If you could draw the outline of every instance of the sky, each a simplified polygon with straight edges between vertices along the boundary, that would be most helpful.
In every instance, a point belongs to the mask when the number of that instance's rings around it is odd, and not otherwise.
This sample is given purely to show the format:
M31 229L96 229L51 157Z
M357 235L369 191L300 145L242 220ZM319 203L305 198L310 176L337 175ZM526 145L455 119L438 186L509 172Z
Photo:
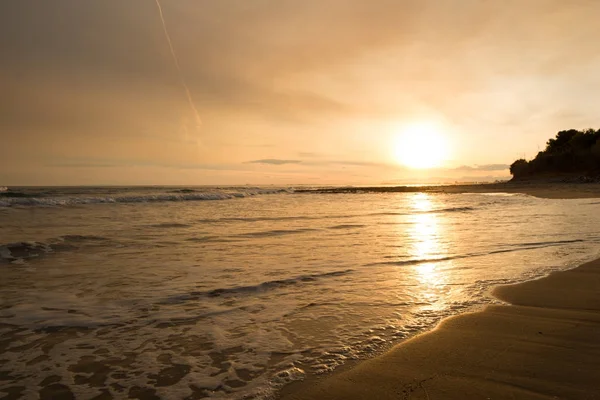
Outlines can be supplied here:
M181 72L176 68L155 0L21 0L2 3L0 18L0 185L71 185L332 184L368 184L490 180L509 177L508 167L517 157L533 158L560 129L600 127L600 47L599 0L161 0L164 18ZM430 124L444 144L445 155L433 169L410 169L397 156L398 139L414 124ZM182 80L189 90L193 105L189 103Z

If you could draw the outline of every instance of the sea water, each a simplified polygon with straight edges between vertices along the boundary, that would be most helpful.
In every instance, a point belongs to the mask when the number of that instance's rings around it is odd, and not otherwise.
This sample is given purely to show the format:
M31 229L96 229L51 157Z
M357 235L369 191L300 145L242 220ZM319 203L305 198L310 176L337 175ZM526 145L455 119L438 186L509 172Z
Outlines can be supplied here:
M58 393L83 399L136 398L190 399L199 398L267 398L288 382L304 379L308 375L326 373L351 360L367 358L419 332L432 328L441 318L497 302L488 294L492 286L536 278L555 270L573 267L600 254L600 202L596 200L550 200L515 194L360 193L348 194L296 193L293 188L206 187L192 188L112 188L9 188L0 193L0 392L12 398L51 398Z

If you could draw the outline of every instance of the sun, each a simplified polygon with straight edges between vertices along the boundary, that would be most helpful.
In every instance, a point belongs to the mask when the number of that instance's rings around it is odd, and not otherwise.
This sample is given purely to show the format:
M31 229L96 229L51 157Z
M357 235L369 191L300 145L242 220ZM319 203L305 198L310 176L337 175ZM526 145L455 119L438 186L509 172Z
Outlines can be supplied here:
M403 127L398 134L394 148L396 161L405 166L414 169L425 169L439 167L446 159L448 155L448 146L445 138L440 132L439 127L434 124L428 123L414 123Z

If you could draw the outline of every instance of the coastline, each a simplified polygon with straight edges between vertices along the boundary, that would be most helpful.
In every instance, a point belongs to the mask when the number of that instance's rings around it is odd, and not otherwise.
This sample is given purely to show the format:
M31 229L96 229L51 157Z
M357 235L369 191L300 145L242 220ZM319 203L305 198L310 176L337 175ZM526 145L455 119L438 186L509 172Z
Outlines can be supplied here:
M432 331L424 333L397 345L386 353L372 359L363 361L348 369L314 380L290 385L281 391L279 398L285 400L316 399L581 399L600 399L600 289L600 258L571 270L555 272L544 278L517 284L496 287L492 294L510 305L490 305L481 311L459 315L445 319Z
M362 187L346 187L315 189L307 189L295 190L299 193L322 193L326 194L343 193L413 193L417 192L428 193L445 193L449 194L472 193L507 193L524 194L540 198L557 199L600 198L600 183L565 183L543 182L506 182L504 183L491 183L455 185L425 186L384 186Z
M600 198L600 184L596 183L571 183L523 182L515 183L507 182L509 183L494 184L472 185L468 188L459 187L460 192L465 193L470 192L474 193L497 192L502 192L520 194L526 194L534 197L550 199L570 199L593 198Z
M600 337L600 294L593 289L600 287L600 258L571 270L555 272L541 279L493 288L493 296L510 304L498 306L488 306L481 311L453 316L445 319L435 328L396 345L384 353L373 358L352 363L326 376L302 382L295 382L283 388L277 398L283 400L320 399L463 399L467 398L496 399L552 399L563 398L600 399L600 340L594 340ZM600 198L600 183L519 182L412 187L408 186L366 188L352 188L350 192L412 192L456 194L465 193L513 193L548 199L577 199ZM486 358L498 360L498 371L489 365L481 370ZM556 352L548 357L546 350L566 348L563 354ZM574 328L583 324L587 328L586 332L577 332ZM543 330L553 332L563 331L562 335L545 335ZM564 364L563 358L570 360L573 365ZM580 387L571 391L562 387ZM588 371L581 374L572 371Z

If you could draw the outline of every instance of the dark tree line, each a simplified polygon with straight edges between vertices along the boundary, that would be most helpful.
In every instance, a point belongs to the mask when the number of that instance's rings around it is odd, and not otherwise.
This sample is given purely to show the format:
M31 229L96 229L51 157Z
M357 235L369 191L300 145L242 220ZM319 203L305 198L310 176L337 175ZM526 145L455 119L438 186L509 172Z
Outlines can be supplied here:
M589 129L581 131L572 129L558 132L555 138L548 140L545 150L538 153L536 157L529 161L522 159L516 161L509 167L514 179L523 179L548 176L560 174L578 174L584 176L600 176L600 130Z

